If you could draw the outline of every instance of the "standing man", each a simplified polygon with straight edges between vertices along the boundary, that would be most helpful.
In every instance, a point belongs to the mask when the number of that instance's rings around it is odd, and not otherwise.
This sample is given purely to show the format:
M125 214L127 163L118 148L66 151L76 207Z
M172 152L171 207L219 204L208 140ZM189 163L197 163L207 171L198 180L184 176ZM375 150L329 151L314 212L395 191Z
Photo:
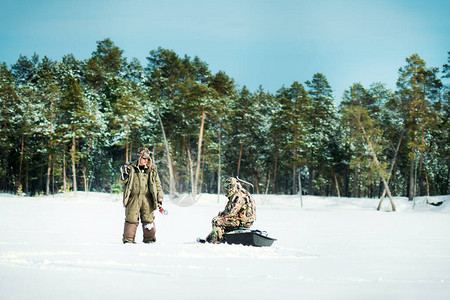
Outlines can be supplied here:
M123 243L135 243L135 237L140 218L143 228L143 243L152 243L156 241L156 230L154 222L154 211L162 204L163 198L163 193L156 165L152 163L149 149L145 148L140 148L137 154L137 160L126 166L121 169L122 175L121 179L125 186L123 194L123 203L125 207L125 221L123 237Z
M255 201L248 191L245 190L235 177L230 177L224 183L225 194L228 199L225 209L212 219L212 232L207 236L206 241L210 243L222 243L225 241L224 234L238 227L250 228L253 223L256 219L256 212Z

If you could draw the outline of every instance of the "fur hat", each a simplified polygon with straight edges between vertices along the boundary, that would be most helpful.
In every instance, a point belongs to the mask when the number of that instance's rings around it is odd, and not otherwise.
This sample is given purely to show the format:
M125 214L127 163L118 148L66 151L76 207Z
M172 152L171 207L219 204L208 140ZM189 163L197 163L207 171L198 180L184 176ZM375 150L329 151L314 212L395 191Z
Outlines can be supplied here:
M137 153L139 157L146 157L151 158L151 153L149 149L145 147L143 147L138 149L138 153Z
M147 163L148 166L152 165L151 164L152 159L150 150L149 149L145 147L142 147L138 149L137 154L137 158L136 165L139 166L140 157L141 158L148 158Z

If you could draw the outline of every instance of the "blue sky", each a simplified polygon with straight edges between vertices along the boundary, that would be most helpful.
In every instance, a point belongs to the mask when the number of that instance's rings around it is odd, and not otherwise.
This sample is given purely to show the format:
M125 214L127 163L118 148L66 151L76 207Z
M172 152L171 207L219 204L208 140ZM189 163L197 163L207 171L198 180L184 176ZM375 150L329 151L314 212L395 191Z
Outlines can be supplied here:
M174 50L180 56L197 56L208 64L213 73L222 70L232 77L240 87L245 86L254 92L261 85L265 91L275 92L283 86L289 86L295 81L303 83L319 72L324 74L335 92L336 102L340 101L343 91L358 81L367 87L374 82L381 82L394 89L400 67L406 64L405 59L414 53L418 53L426 62L428 67L440 67L447 62L450 45L450 1L446 0L381 0L367 1L345 0L338 1L326 0L297 1L291 0L220 0L166 0L162 1L144 0L80 0L76 1L54 0L0 0L0 61L11 65L22 55L30 56L34 53L56 60L71 52L79 60L89 58L96 47L96 42L108 38L124 51L124 56L130 59L136 56L145 67L149 51L161 47Z

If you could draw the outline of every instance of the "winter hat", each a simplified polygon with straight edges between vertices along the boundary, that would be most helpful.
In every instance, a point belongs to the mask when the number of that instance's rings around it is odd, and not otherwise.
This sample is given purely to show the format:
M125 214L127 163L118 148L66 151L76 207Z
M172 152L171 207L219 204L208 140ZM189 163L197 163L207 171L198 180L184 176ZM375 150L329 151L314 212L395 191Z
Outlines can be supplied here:
M151 153L149 149L145 147L141 148L139 148L138 151L138 156L141 157L147 158L151 158Z
M140 158L148 158L147 163L148 167L151 163L151 153L149 149L145 147L141 147L143 148L139 148L137 154L138 158L137 161L137 165L139 165L139 162Z

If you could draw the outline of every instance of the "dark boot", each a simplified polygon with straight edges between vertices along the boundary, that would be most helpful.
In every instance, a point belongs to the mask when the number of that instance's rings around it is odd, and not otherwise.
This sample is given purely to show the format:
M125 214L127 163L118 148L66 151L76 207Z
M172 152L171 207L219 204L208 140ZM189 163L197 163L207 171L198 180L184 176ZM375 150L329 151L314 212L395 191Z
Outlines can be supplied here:
M125 222L124 227L123 240L122 238L123 243L135 243L135 237L138 225L138 223L135 223Z
M156 241L156 236L155 238L156 232L155 224L154 222L148 223L150 222L142 222L143 232L143 242L146 243L152 243Z
M224 229L221 227L219 227L213 226L212 230L208 236L206 238L206 242L216 244L223 243L225 242L224 233Z

